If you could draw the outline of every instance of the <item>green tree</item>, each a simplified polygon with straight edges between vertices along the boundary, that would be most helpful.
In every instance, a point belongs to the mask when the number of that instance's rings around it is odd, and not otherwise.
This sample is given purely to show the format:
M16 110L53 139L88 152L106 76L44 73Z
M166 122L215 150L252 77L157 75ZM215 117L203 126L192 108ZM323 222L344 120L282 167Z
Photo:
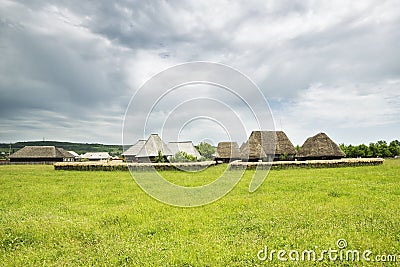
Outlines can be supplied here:
M388 148L390 152L392 157L399 156L400 154L400 142L397 140L393 140L395 141L391 141Z
M378 152L379 154L378 147L375 143L371 142L369 145L369 149L370 151L371 157L378 157Z
M203 157L208 160L212 160L213 159L213 155L215 152L215 148L210 144L206 142L201 142L200 144L196 146L196 148L202 157Z
M364 145L366 144L362 144L358 146L359 156L362 157L369 157L369 150L368 146Z
M356 145L358 146L340 144L340 147L345 154L347 158L364 157L392 157L400 155L400 141L396 140L391 141L389 146L386 141L382 140L375 143L371 142L368 146L364 144Z
M350 145L347 146L347 151L346 153L347 157L352 158L356 157L354 146Z
M378 150L378 156L381 157L390 157L391 155L391 154L387 145L387 142L382 140L377 142Z

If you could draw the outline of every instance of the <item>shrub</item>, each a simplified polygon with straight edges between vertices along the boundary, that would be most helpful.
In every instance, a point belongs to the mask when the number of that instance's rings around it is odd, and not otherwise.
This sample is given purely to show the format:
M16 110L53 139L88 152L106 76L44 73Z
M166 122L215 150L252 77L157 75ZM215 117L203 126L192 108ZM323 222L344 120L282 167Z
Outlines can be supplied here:
M197 161L197 158L195 156L188 154L187 153L183 151L178 151L172 158L171 156L170 162L190 162Z
M165 161L164 155L162 153L160 149L158 152L158 154L155 158L155 162L158 163L164 163Z

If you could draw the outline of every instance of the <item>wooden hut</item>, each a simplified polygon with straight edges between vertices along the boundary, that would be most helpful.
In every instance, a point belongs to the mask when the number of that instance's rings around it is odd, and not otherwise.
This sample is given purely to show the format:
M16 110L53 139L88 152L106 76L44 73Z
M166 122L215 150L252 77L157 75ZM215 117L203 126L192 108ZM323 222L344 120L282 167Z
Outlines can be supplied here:
M217 157L214 159L217 161L221 161L225 163L240 159L241 158L240 154L240 150L238 144L235 142L219 142L217 148Z
M263 161L280 160L289 160L294 158L296 154L296 150L295 148L287 136L283 131L253 131L250 136L248 140L241 147L241 157L243 161L257 161L261 160Z
M60 148L53 146L25 146L25 147L17 151L10 156L10 162L53 162L74 161L75 156L70 153L62 148Z
M160 152L166 162L167 158L173 155L169 148L168 147L157 134L151 134L149 138L148 138L143 146L139 151L136 156L138 162L155 162L157 157L158 157Z
M308 138L304 143L297 154L297 158L301 160L306 160L327 159L339 159L345 157L345 154L336 143L329 138L325 133L319 133L316 135Z

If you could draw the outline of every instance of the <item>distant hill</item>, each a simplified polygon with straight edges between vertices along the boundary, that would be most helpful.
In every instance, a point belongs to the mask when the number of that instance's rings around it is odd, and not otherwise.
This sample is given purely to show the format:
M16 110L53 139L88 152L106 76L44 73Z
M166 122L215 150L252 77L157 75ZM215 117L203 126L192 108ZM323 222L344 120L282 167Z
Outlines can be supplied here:
M74 151L79 154L83 154L87 152L109 152L110 155L115 156L119 156L123 151L122 145L109 145L94 143L93 144L85 143L60 142L56 141L26 141L28 142L4 143L0 143L0 153L3 155L7 155L11 152L12 153L26 146L54 146L58 147L63 148L68 151Z

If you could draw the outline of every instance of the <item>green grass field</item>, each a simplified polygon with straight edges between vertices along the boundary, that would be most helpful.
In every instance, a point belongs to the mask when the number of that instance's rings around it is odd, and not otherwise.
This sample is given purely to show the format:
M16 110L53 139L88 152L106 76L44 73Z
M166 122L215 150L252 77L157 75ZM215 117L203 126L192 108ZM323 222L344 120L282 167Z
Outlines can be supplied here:
M227 196L211 204L195 208L184 208L172 207L159 202L144 193L136 184L128 172L98 172L54 171L52 166L0 166L0 265L9 266L77 266L97 265L108 266L246 266L269 265L298 266L325 266L329 265L346 266L374 266L399 265L400 261L381 263L375 262L329 261L327 256L323 262L305 261L295 261L281 262L275 257L273 261L260 261L257 257L257 252L267 246L269 250L312 250L337 249L336 241L341 238L347 241L347 249L372 252L370 259L377 255L400 254L400 160L386 160L382 166L326 169L300 169L271 171L264 183L255 193L248 193L248 187L252 172L247 170L241 181ZM163 172L166 178L178 184L193 186L209 182L223 170L224 166L218 166L196 174L180 172Z

